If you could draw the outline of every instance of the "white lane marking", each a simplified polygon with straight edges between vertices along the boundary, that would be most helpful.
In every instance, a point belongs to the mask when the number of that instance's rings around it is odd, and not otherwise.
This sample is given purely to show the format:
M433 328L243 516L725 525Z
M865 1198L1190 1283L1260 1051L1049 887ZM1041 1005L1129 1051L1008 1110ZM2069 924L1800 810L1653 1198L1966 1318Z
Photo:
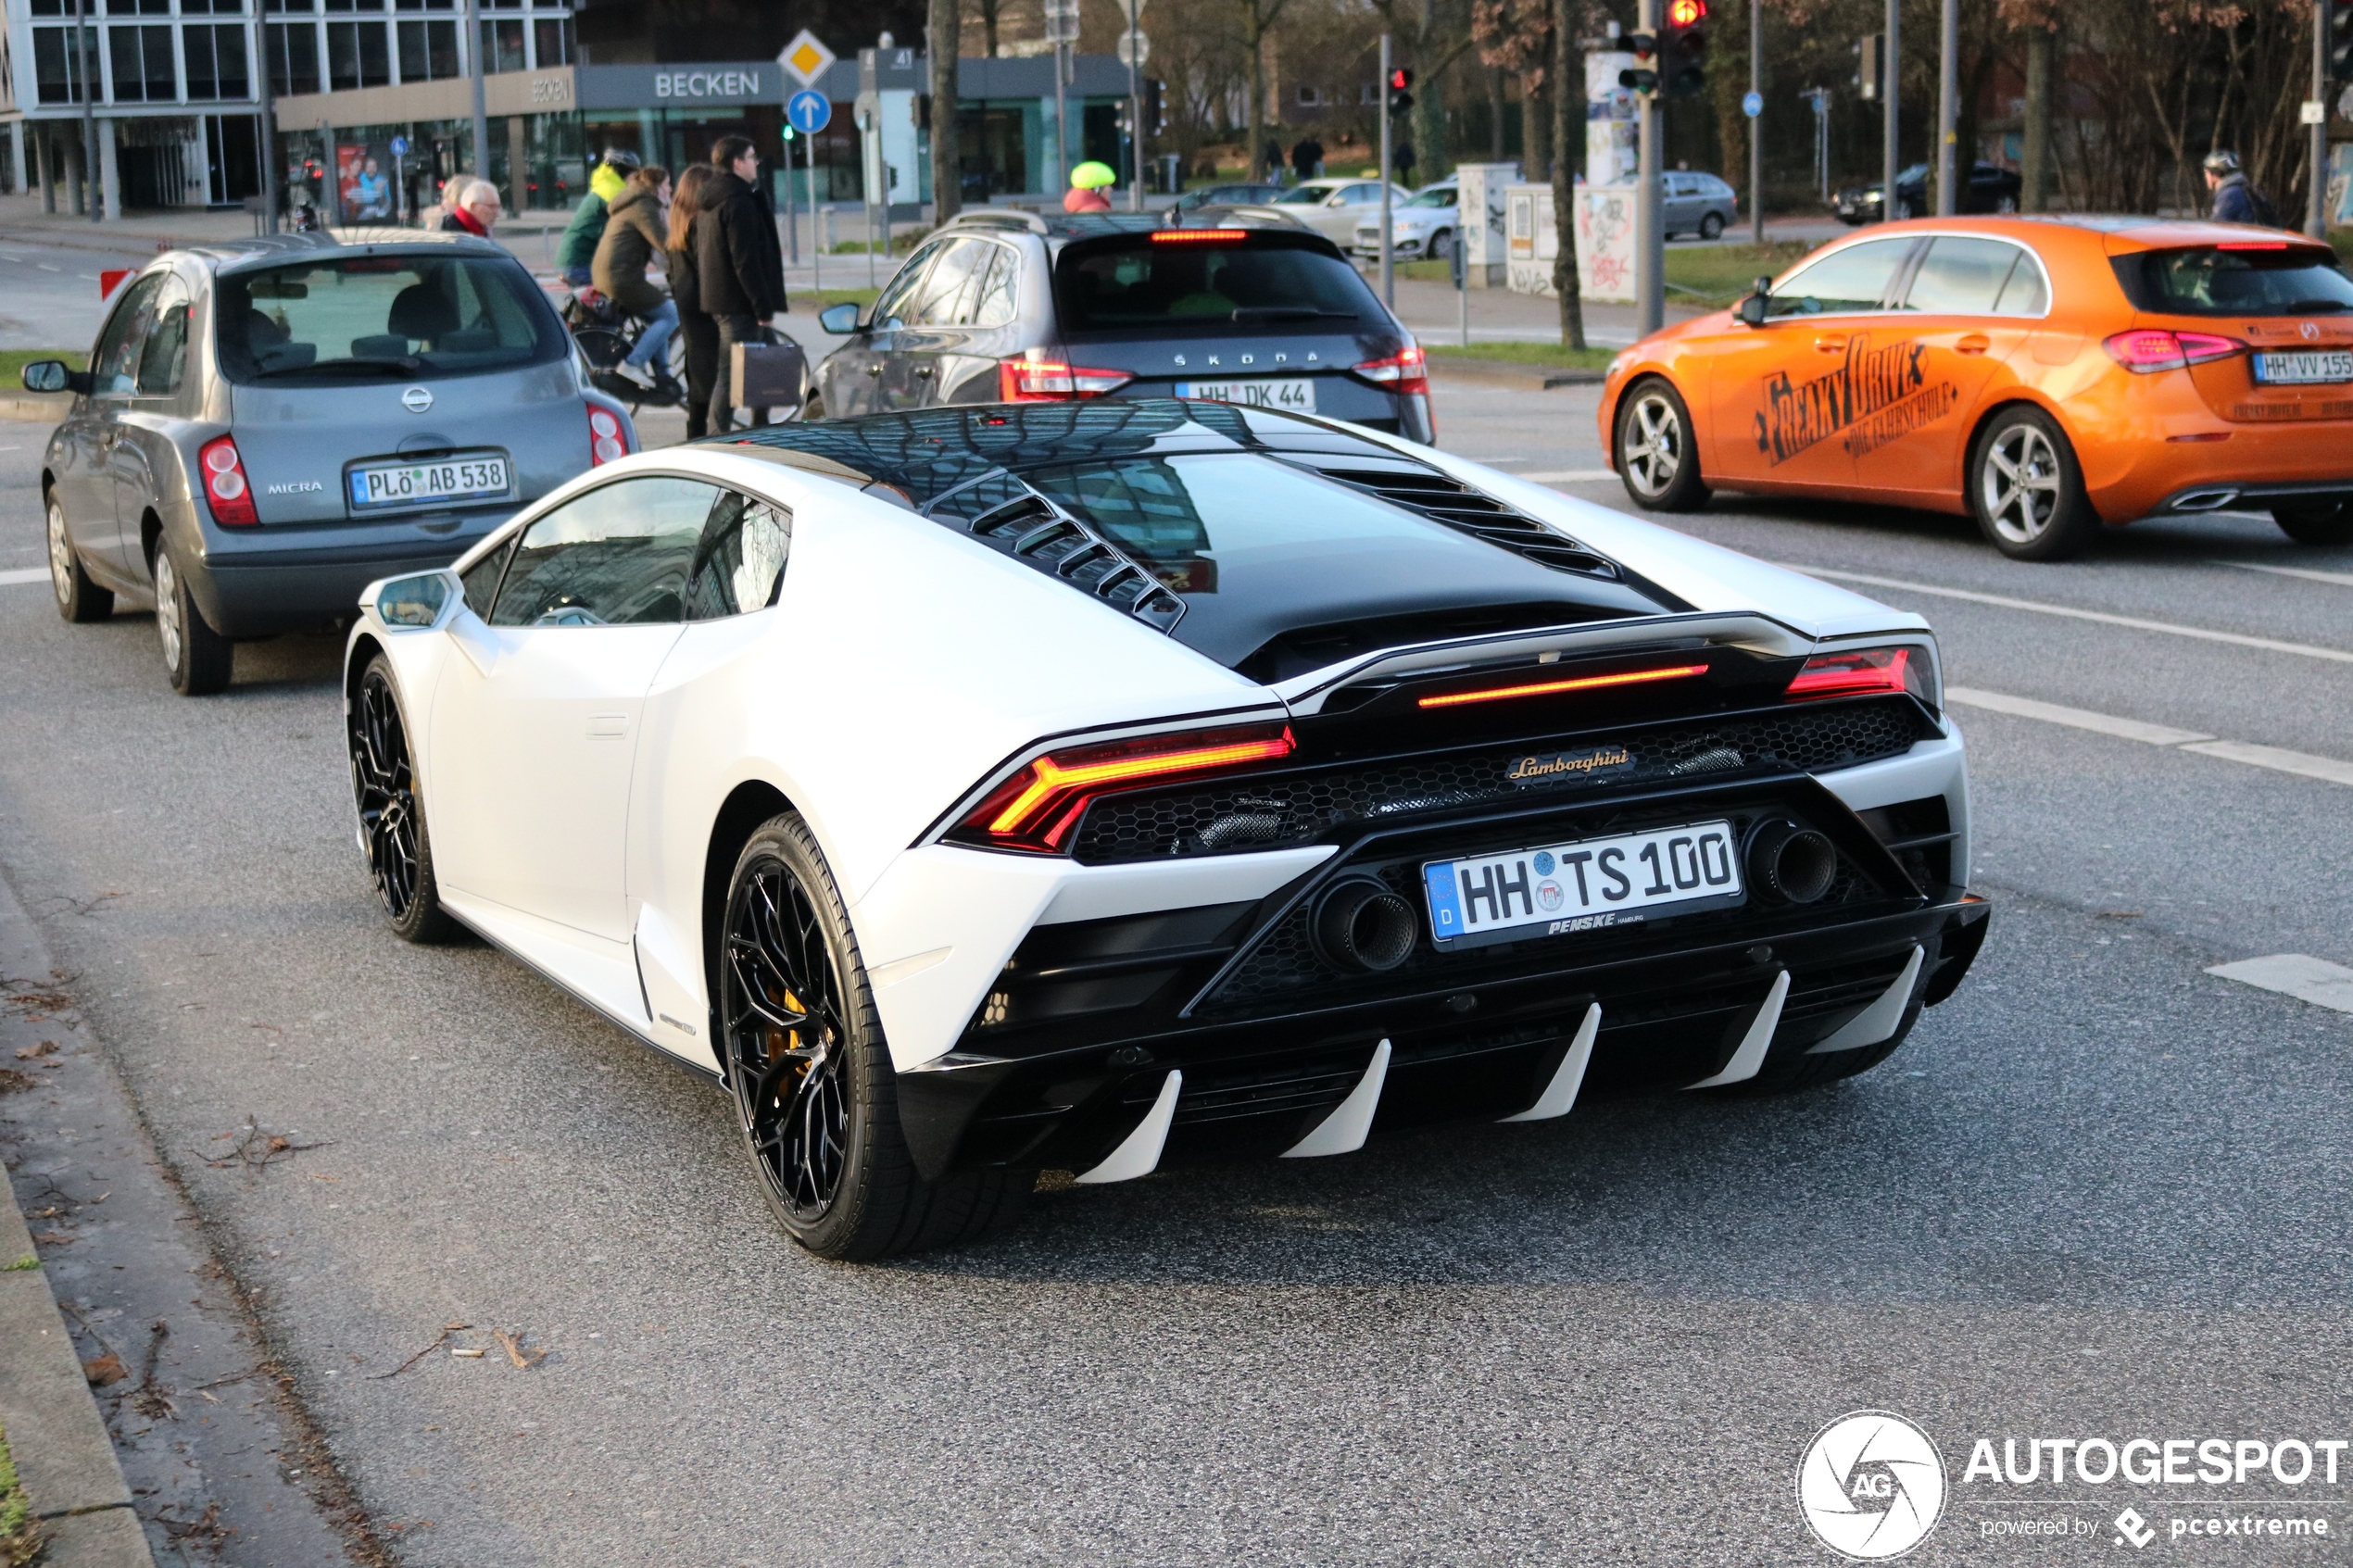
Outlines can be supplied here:
M1530 472L1514 476L1540 483L1552 483L1575 482L1579 483L1615 480L1617 476L1608 469L1589 469Z
M53 273L62 271L58 266L44 263L36 263L36 267L40 270Z
M2303 954L2279 954L2210 967L2205 972L2341 1011L2353 1013L2353 970Z
M2066 725L2153 745L2170 746L2213 739L2208 734L2021 697L1965 687L1947 687L1945 695L1948 702Z
M9 585L39 582L45 583L50 580L50 573L47 567L31 569L16 569L0 571L0 585Z
M2212 563L2237 569L2284 576L2349 587L2353 587L2353 573L2334 572L2309 569L2291 568L2217 558Z
M2337 649L2192 627L2045 603L1790 562L1775 562L1784 569L1818 577L1888 588L2134 629L2345 663L2353 663L2353 650Z
M2243 742L2215 740L2183 746L2183 749L2219 759L2353 786L2353 762Z
M1949 702L2095 731L2110 735L2178 749L2250 766L2353 786L2353 762L2249 743L2213 739L2196 732L1966 687L1948 687L1945 695Z

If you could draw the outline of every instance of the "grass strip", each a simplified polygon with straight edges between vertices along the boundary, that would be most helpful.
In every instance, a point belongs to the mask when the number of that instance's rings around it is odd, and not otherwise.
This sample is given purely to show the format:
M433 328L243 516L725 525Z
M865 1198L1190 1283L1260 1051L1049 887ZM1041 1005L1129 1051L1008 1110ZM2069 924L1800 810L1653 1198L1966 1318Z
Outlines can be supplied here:
M1475 342L1467 347L1455 344L1425 343L1423 346L1433 359L1477 360L1515 365L1541 370L1602 370L1619 351L1606 348L1574 350L1556 344L1512 341L1508 342Z
M80 350L47 348L0 348L0 396L16 395L24 392L21 380L22 368L31 361L53 358L61 359L77 371L86 367L86 352Z
M33 1518L29 1499L16 1472L4 1431L0 1431L0 1568L24 1568L34 1562L43 1546L43 1534L38 1521Z

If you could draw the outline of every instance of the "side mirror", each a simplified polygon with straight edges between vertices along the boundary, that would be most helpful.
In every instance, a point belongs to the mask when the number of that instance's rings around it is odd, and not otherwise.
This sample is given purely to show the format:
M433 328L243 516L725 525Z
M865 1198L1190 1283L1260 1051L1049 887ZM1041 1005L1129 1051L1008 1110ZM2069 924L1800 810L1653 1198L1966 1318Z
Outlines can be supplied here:
M387 579L371 585L366 599L384 625L391 630L427 630L441 624L463 600L463 583L453 571L446 569Z
M21 379L26 391L44 394L74 393L88 395L93 385L89 373L73 371L60 359L44 359L28 362L22 369Z
M850 303L841 303L828 307L820 313L819 321L823 330L831 335L847 335L855 332L859 324L860 307Z
M1759 277L1755 282L1753 292L1740 302L1738 311L1741 321L1751 327L1759 327L1766 321L1771 280L1768 277Z

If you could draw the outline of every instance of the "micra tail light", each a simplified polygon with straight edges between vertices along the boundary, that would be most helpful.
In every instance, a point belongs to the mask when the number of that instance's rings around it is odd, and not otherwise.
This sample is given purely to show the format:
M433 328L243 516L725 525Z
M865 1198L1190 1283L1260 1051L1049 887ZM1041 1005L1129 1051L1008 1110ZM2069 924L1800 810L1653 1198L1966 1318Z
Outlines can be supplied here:
M2129 370L2139 375L2178 369L2230 357L2242 351L2246 345L2229 337L2199 332L2176 332L2155 329L2138 329L2108 336L2102 345L2110 356Z
M619 418L610 411L591 404L588 408L587 419L591 443L592 468L616 460L627 455L628 448Z
M199 451L199 469L206 498L215 521L225 528L258 526L258 519L250 483L233 437L224 434L204 445Z
M1910 695L1933 707L1938 704L1927 655L1918 648L1899 646L1851 650L1817 655L1808 659L1785 691L1786 700L1805 700L1874 695Z
M1394 355L1360 363L1352 367L1353 373L1380 386L1385 390L1403 395L1427 395L1428 392L1425 351L1416 345L1410 345Z
M1061 362L1023 358L1000 361L1000 400L1005 402L1062 401L1084 400L1109 394L1134 379L1130 371L1078 367Z
M1095 797L1119 790L1228 771L1280 759L1297 749L1290 726L1277 723L1144 737L1059 750L1033 759L994 790L946 835L951 842L1042 854L1063 853L1068 836Z

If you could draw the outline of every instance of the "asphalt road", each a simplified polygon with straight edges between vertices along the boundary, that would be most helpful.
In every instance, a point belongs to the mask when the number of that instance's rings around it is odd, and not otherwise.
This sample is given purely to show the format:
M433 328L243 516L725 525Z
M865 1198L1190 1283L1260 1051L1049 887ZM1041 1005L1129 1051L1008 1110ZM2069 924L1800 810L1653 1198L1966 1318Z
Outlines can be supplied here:
M187 1185L341 1468L406 1561L422 1564L1816 1562L1792 1480L1816 1429L1864 1406L1900 1411L1941 1445L1955 1494L1915 1562L2045 1563L2109 1557L2126 1503L2159 1528L2149 1553L2217 1563L2335 1561L2353 1519L2353 1462L2334 1485L2009 1485L1962 1476L1978 1438L2348 1438L2353 1017L2207 975L2211 964L2287 951L2353 964L2353 864L2347 785L1984 709L1957 709L1973 745L1981 889L1998 905L1978 971L1886 1066L1851 1084L1788 1099L1644 1098L1590 1102L1557 1124L1450 1129L1332 1160L1257 1164L1042 1193L1026 1227L993 1246L872 1268L821 1264L782 1240L749 1185L723 1100L487 947L408 948L383 931L351 838L330 641L296 637L241 649L235 687L201 703L170 696L147 615L72 628L31 583L0 587L0 862ZM1935 621L1955 686L2326 758L2353 760L2353 662L2182 634L2201 630L2353 655L2353 552L2296 551L2259 519L2137 527L2074 566L2009 564L1945 519L1725 501L1675 525L1771 558L1919 585L1869 590ZM1598 469L1590 395L1442 389L1446 443L1532 474ZM39 561L34 429L0 455L0 569ZM2329 1518L2329 1537L2171 1539L2167 1525L2223 1507ZM525 1330L537 1366L435 1355L384 1379L451 1321ZM247 1121L320 1148L255 1174L193 1159ZM2062 1537L1990 1532L2055 1519L2081 1524ZM1563 489L1622 507L1616 485L1562 479Z

